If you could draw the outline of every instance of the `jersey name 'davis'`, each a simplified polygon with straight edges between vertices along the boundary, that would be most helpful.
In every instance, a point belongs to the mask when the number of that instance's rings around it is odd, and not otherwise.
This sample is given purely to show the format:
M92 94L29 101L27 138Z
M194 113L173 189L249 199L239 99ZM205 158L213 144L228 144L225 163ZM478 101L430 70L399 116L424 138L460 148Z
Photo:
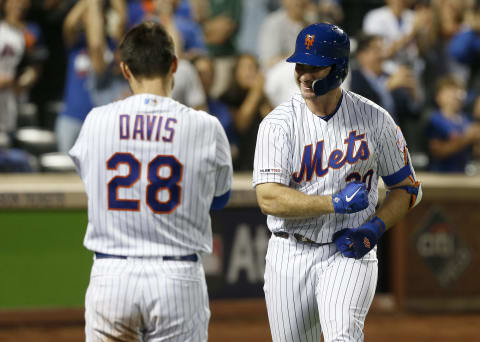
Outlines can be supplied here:
M172 142L175 132L175 126L177 123L177 118L169 118L157 113L151 114L142 114L133 115L127 114L121 114L119 117L119 138L122 140L129 140L127 139L138 140Z

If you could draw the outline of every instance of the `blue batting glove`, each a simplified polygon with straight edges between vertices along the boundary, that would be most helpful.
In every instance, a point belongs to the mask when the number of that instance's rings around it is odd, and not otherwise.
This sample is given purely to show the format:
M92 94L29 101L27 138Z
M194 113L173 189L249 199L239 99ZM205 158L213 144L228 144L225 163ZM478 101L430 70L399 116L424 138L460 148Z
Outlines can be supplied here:
M339 192L333 195L332 196L332 201L335 213L354 213L362 210L368 207L368 192L364 183L356 181L347 184L347 186Z
M332 239L336 246L339 251L345 256L350 258L354 258L354 253L352 248L352 243L350 239L351 232L354 230L350 228L345 228L341 230L336 232L335 232L332 238Z
M333 241L337 247L338 250L345 256L351 258L360 259L376 246L378 241L385 231L386 227L384 223L377 215L376 217L357 228L345 228L333 234Z

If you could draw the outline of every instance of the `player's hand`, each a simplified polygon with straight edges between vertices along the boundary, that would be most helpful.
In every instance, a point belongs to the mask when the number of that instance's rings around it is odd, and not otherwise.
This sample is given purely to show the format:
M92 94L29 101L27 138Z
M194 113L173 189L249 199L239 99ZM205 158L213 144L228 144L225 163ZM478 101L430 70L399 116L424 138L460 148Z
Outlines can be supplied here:
M332 238L339 251L345 256L351 258L359 259L361 258L374 248L378 241L385 231L386 227L384 223L377 215L376 217L357 228L346 228L334 233L333 238Z
M347 184L347 186L339 192L333 195L332 196L332 201L335 213L354 213L362 210L368 207L368 192L364 183L356 181Z

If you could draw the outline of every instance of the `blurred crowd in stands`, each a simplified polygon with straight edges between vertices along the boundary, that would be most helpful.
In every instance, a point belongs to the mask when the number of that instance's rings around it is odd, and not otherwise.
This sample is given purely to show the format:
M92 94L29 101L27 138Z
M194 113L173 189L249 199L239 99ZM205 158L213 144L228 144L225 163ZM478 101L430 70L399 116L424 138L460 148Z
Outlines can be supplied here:
M252 170L257 129L260 122L274 107L285 101L298 90L293 75L294 66L284 61L293 52L296 36L303 27L314 22L330 22L341 26L351 37L350 73L343 86L369 99L388 110L404 132L415 167L419 170L473 174L480 172L480 0L149 0L0 0L0 172L71 171L73 166L65 154L73 144L90 108L129 96L130 90L119 72L115 49L126 29L144 20L160 21L174 38L180 60L172 96L177 101L217 116L224 127L231 145L235 171Z

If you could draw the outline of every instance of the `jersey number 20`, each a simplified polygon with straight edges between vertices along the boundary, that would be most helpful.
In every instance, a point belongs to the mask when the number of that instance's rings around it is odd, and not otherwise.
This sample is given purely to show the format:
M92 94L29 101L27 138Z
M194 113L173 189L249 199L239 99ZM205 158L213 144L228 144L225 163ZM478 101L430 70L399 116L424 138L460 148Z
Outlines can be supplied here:
M181 186L178 184L181 182L183 173L183 166L173 155L158 155L149 162L147 176L149 182L146 188L146 203L151 210L158 214L167 214L172 212L181 202ZM130 153L114 153L106 163L107 169L112 170L117 170L120 164L126 164L129 169L129 174L125 176L116 176L109 181L108 186L108 206L109 210L119 210L140 211L140 200L135 200L119 199L118 194L118 188L130 188L138 181L141 175L141 163ZM159 191L166 190L170 193L167 201L159 201L157 197ZM159 172L162 167L170 167L170 175L167 177L160 177Z

